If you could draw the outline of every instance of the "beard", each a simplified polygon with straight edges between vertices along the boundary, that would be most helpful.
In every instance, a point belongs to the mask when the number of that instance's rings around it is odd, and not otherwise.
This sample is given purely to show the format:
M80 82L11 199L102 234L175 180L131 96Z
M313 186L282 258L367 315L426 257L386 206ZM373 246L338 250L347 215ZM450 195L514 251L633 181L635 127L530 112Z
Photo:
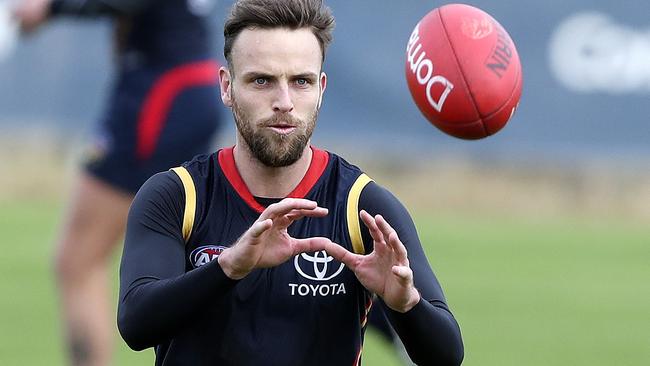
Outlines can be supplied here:
M252 121L246 111L239 106L233 94L232 99L232 106L233 116L238 130L254 157L263 164L268 167L286 167L296 162L302 155L312 135L318 115L318 109L316 109L303 120L292 116L288 114L276 114L272 117L258 122ZM266 127L276 124L281 121L287 122L296 128L291 134L283 135L269 132Z

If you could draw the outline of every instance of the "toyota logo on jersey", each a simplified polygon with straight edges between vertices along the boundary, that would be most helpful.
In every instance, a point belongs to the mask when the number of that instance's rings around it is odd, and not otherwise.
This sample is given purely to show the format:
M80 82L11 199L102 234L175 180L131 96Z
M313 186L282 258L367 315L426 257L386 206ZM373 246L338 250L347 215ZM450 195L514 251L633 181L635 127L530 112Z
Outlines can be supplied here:
M328 255L326 251L319 251L312 254L305 253L295 256L294 261L295 267L299 274L308 279L318 281L326 281L331 279L338 275L342 271L344 267L343 263L336 262L332 256Z
M220 254L227 248L223 246L208 245L199 247L193 250L190 255L190 261L194 268L197 268L208 263L213 260L217 259Z

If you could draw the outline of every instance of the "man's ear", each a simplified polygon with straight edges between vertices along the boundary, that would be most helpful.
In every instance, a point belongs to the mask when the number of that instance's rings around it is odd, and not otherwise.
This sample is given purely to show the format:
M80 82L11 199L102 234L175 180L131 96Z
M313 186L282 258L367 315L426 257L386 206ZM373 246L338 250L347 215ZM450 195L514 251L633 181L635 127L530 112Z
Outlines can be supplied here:
M224 66L219 67L219 74L220 86L221 98L225 106L232 107L232 80L230 70Z
M322 103L323 97L327 84L327 76L325 72L321 72L320 78L319 81L319 87L320 91L319 92L318 109L320 109Z

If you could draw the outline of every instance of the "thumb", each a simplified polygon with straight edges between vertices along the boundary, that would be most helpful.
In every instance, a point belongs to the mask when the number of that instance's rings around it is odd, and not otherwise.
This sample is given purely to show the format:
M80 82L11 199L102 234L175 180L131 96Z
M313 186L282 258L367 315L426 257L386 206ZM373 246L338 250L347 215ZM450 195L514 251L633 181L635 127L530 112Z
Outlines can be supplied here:
M409 267L405 266L393 266L391 271L397 278L401 285L408 285L412 283L413 281L413 273L411 269Z

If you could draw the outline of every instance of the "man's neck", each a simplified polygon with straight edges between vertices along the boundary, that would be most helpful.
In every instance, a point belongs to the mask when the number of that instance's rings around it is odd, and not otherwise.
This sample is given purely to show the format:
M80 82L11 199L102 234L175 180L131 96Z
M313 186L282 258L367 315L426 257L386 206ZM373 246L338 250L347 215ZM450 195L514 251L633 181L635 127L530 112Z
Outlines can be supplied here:
M248 148L244 143L238 143L234 148L233 153L236 167L241 177L253 196L259 197L276 198L284 198L295 189L305 175L310 165L312 158L312 151L308 143L299 160L289 166L283 167L267 167L254 157Z

